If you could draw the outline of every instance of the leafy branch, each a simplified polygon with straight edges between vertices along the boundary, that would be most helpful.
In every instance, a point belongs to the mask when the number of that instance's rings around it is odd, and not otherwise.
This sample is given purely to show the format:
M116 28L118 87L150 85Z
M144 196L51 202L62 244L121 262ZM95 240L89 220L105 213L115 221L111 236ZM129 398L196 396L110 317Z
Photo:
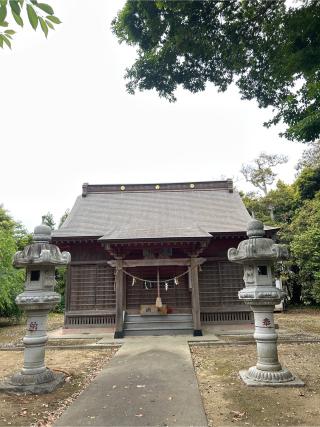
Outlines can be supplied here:
M11 49L11 40L16 33L11 27L13 20L18 26L23 27L26 19L23 15L23 12L26 12L28 20L32 28L36 31L39 26L46 37L47 37L50 29L54 31L55 25L61 23L60 19L54 15L54 9L48 4L44 3L40 3L36 0L0 0L0 47L2 48L7 47Z

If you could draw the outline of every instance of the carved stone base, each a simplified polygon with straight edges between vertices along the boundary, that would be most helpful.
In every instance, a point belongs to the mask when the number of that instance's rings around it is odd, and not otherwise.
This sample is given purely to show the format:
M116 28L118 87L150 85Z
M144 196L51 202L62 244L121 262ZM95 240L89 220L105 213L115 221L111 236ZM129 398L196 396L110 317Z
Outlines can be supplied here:
M248 369L250 370L242 370L239 372L240 376L245 383L249 386L267 386L276 387L280 386L291 387L304 386L304 384L298 377L294 376L291 372L284 368L278 371L263 371L258 369L255 366Z
M54 381L55 377L55 374L49 369L47 369L43 371L43 372L31 375L29 374L17 373L13 375L9 381L12 385L21 385L25 386L26 385L39 384L48 383Z
M58 387L64 383L65 374L61 373L55 373L48 369L40 374L30 375L26 375L19 373L15 374L0 384L0 392L5 392L9 394L23 393L32 394L42 394L49 393L53 391Z

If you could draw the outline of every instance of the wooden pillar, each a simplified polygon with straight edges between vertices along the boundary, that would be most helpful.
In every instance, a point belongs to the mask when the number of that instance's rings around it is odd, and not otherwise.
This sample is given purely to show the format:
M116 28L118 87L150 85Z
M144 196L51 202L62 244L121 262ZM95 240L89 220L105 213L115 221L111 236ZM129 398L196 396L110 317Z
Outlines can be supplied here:
M127 295L126 282L128 278L123 275L123 310L126 310L127 304Z
M199 293L198 270L198 265L196 256L192 256L190 260L190 275L192 291L192 312L193 320L194 336L202 336L201 322L200 317L200 302Z
M116 259L116 275L115 279L116 285L116 321L114 338L123 338L124 335L123 330L123 293L124 281L124 277L122 269L123 265L123 259Z
M72 278L71 273L71 264L67 265L67 270L65 274L66 281L65 286L65 301L64 320L64 328L68 328L67 319L66 313L70 310L70 302L72 289L71 288L71 282Z

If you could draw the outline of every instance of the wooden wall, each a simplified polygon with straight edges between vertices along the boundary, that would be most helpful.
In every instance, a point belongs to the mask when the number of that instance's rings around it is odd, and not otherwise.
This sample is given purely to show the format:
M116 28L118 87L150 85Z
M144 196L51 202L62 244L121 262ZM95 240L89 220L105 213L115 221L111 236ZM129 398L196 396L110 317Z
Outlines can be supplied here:
M67 308L70 311L95 310L102 310L115 309L114 273L114 269L106 264L80 264L78 265L71 265L70 267Z
M79 316L73 321L77 324L87 316L92 325L100 321L102 326L114 323L114 317L110 317L115 310L114 269L107 264L108 255L98 242L71 243L67 245L59 245L62 250L70 250L72 258L72 262L69 268L69 279L66 302L66 323L71 322L71 316ZM228 262L226 254L228 248L237 246L240 238L218 239L212 240L202 256L208 257L208 261L202 265L199 274L199 285L201 318L203 322L247 321L249 317L246 313L251 309L238 300L238 291L244 287L242 266ZM186 312L191 312L191 292L189 288L188 274L179 279L179 285L175 286L171 281L167 292L161 285L161 296L163 304L167 304L173 313ZM155 283L151 289L145 289L145 283L139 280L132 287L132 279L125 275L126 295L126 309L130 312L138 312L141 304L154 304L157 296L157 288ZM147 280L156 280L157 270L154 266L126 269L132 274ZM169 279L186 271L187 267L170 266L172 267L160 267L161 279ZM175 256L185 257L186 254L175 253ZM134 258L138 258L139 254L133 253Z
M68 291L67 309L71 311L88 310L106 310L115 308L114 270L106 264L71 264L70 269L70 276ZM213 308L238 306L243 304L238 300L238 291L244 287L242 267L224 260L218 261L208 261L202 265L199 276L200 309L208 311ZM156 280L157 275L155 267L144 267L127 269L130 273L147 281L147 287L152 289L146 289L143 281L137 281L132 287L132 278L125 275L127 309L138 310L141 304L154 304L157 294L156 284L149 285L147 280ZM162 283L161 292L162 302L173 309L191 308L191 295L188 282L188 274L179 279L179 285L175 286L171 280L169 288L166 292ZM161 267L161 280L171 278L186 271L186 267Z
M79 243L71 243L65 246L59 245L60 249L69 251L71 255L71 263L78 262L89 262L103 261L107 259L106 252L100 244L96 242L83 242Z
M199 282L200 304L201 311L219 307L229 307L242 305L238 298L238 291L244 287L243 276L243 267L225 260L216 261L208 261L203 264L199 273Z

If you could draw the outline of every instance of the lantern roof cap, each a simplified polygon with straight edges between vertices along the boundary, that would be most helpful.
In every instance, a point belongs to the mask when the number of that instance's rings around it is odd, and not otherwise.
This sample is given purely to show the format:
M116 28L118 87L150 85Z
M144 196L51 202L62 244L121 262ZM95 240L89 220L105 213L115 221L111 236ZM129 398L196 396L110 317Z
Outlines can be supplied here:
M229 261L242 264L262 262L274 262L286 259L288 259L289 255L287 247L284 245L276 244L272 239L264 237L265 233L263 224L260 220L253 219L248 223L247 232L248 239L244 240L240 242L237 249L231 247L228 251L228 257Z
M33 242L22 250L15 254L13 263L15 267L21 268L34 265L53 266L61 266L69 264L71 260L70 252L60 252L60 249L55 245L50 243L52 230L47 224L42 224L35 227L33 237Z

